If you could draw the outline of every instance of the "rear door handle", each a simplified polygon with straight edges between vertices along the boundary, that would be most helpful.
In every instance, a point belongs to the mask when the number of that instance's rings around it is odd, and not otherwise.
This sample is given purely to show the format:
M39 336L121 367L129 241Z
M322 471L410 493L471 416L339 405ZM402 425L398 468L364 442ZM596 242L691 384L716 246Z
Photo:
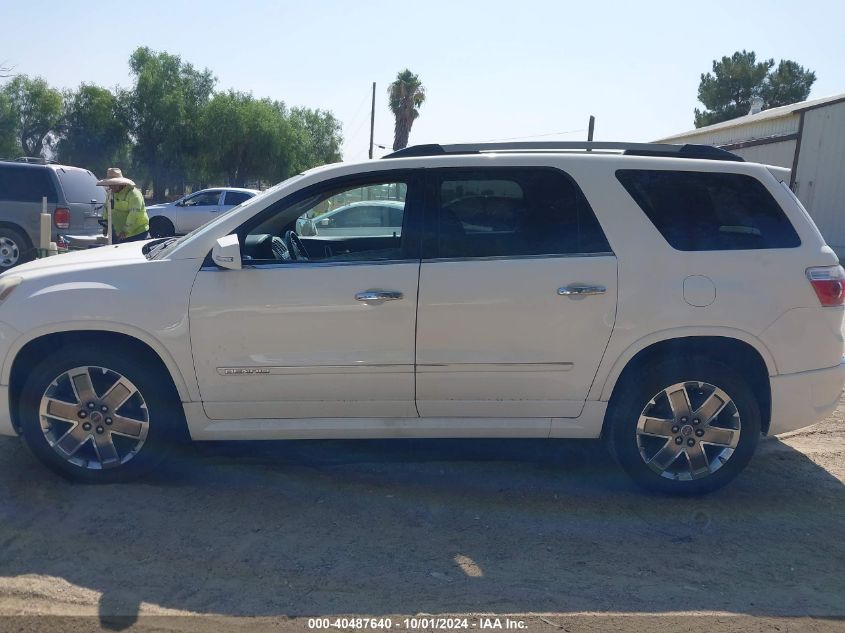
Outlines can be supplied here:
M568 296L582 296L602 294L606 293L606 287L598 285L572 285L558 288L557 295Z
M404 298L403 293L398 291L376 290L368 290L366 291L359 292L355 295L355 299L360 302L368 304L380 304L389 301L400 300Z

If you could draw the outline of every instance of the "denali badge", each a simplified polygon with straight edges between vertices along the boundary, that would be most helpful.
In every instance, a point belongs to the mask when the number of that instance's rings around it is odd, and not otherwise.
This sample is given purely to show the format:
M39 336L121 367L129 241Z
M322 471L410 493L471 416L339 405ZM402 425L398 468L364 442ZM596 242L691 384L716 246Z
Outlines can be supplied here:
M222 375L241 375L264 374L269 374L270 372L269 368L247 367L228 367L224 368L218 368L218 372Z

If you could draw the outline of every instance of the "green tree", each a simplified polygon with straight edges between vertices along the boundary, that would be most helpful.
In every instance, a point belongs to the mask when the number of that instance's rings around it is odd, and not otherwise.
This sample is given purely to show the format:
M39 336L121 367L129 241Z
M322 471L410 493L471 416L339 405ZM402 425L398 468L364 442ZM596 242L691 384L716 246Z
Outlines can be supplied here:
M389 106L395 118L395 126L393 151L407 147L409 137L412 125L419 115L419 109L426 99L425 89L418 75L412 73L408 68L397 74L397 79L388 86Z
M292 143L290 126L284 115L284 105L267 99L256 100L252 95L233 91L215 94L203 110L200 123L200 150L199 170L206 179L224 178L231 186L244 186L249 181L261 179L281 179L289 175L292 158Z
M294 158L294 170L298 172L315 166L341 161L342 125L330 112L318 109L302 108L293 108L288 115L294 136L298 141Z
M152 181L154 199L163 199L167 184L174 185L184 182L191 164L198 160L199 141L198 126L202 110L209 99L216 80L209 69L199 71L176 55L153 51L146 47L140 47L133 52L129 60L130 69L135 78L135 84L127 98L132 133L135 139L134 155L136 166Z
M815 73L790 60L781 60L778 65L768 76L761 90L761 95L767 108L777 107L806 100L809 95L812 86L816 79Z
M124 163L128 157L129 141L128 128L124 116L124 112L116 96L110 90L94 85L82 84L77 91L66 93L65 98L64 134L57 144L58 159L62 162L84 167L97 174L104 174L109 166Z
M21 149L17 134L17 114L13 108L10 98L2 91L0 91L0 158L12 158L21 154Z
M2 88L2 93L6 96L8 112L14 122L15 132L22 151L26 156L43 156L46 149L50 148L61 129L62 119L62 97L60 92L49 87L46 81L40 78L31 78L25 75L18 75Z
M771 71L775 64L773 58L758 62L754 51L736 51L730 58L726 56L712 62L712 71L701 75L697 99L706 106L704 110L695 109L694 123L697 128L732 119L748 114L753 97L762 98L764 109L785 105L806 99L816 78L815 73L790 60L781 60L776 69Z
M203 180L225 179L231 186L241 186L257 180L277 181L310 167L340 160L340 124L330 112L301 108L288 109L283 102L255 98L251 95L234 91L215 94L204 108L199 126L201 139L198 168Z

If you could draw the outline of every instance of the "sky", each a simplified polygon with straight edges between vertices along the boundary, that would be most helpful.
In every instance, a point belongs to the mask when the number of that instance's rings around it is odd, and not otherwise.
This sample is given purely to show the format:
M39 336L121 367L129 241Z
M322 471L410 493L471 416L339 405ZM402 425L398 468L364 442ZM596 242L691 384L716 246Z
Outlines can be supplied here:
M82 83L130 87L128 56L138 45L179 55L199 68L210 68L218 79L217 90L235 89L301 106L330 110L343 124L345 161L367 159L372 82L377 82L375 143L390 147L393 139L393 119L387 105L387 86L404 67L420 75L428 96L411 131L410 144L510 140L585 140L589 115L596 116L596 141L647 141L691 129L700 74L711 69L712 60L742 49L756 51L758 58L793 59L818 74L810 98L845 93L845 2L709 0L705 2L485 0L368 1L312 0L307 2L242 0L108 2L0 0L0 57L21 73L43 77L53 86L72 89ZM376 157L388 151L376 148Z

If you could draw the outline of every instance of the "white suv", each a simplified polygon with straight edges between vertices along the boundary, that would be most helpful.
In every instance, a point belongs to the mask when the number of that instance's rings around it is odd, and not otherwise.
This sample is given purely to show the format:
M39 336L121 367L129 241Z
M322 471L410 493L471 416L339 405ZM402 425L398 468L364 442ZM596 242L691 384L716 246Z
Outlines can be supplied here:
M604 438L625 471L646 488L685 493L709 491L727 483L749 462L761 434L776 434L813 424L836 408L843 385L843 270L804 209L782 181L784 170L745 162L728 152L701 146L536 143L413 147L376 161L321 167L285 181L183 238L120 245L39 260L0 276L0 434L21 434L37 457L63 475L90 482L116 481L151 468L174 441L301 438L475 437ZM297 220L325 209L374 198L399 202L403 209L400 230L341 237L297 236Z

